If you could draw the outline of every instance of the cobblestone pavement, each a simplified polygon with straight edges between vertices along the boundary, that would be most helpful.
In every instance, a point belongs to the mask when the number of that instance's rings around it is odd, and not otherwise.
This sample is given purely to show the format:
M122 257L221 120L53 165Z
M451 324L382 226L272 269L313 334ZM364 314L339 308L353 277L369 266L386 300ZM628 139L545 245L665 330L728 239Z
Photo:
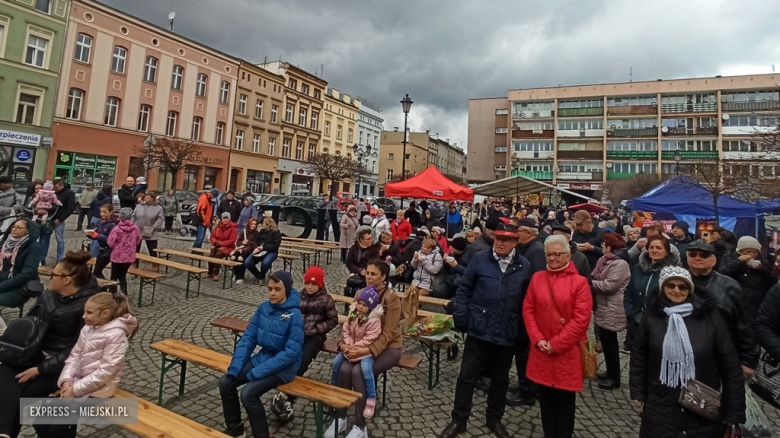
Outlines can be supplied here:
M267 293L256 286L245 284L222 291L220 282L204 279L199 298L184 299L185 276L172 270L168 277L158 282L154 305L149 305L150 295L144 297L146 306L134 311L140 323L140 331L130 345L121 388L147 400L156 402L161 356L149 346L154 342L170 338L179 339L228 354L232 351L232 338L229 331L211 327L209 322L223 315L249 319L259 304L267 299ZM405 353L424 357L417 370L394 370L389 373L387 408L369 421L370 436L378 438L389 437L434 437L449 423L460 360L453 363L442 360L440 385L432 391L427 390L427 362L419 345L407 339L404 346ZM622 386L620 390L604 391L598 389L595 379L586 381L584 390L577 398L576 437L637 437L640 421L639 410L630 402L628 390L628 355L621 354L622 372ZM164 397L164 407L220 431L224 427L218 387L219 373L192 364L188 369L186 389L183 396L177 397L178 370L167 375ZM532 407L507 408L504 421L511 435L518 437L543 437L538 404ZM294 420L283 425L270 418L271 432L277 437L315 437L313 405L301 399L297 404ZM465 438L492 436L484 426L486 402L484 393L475 392L473 414ZM115 426L82 426L78 436L93 437L135 436ZM324 266L328 291L339 293L336 285L345 279L347 272L337 258L334 263ZM320 381L329 381L331 356L322 352L306 376ZM192 242L162 235L159 247L186 250ZM69 230L66 234L68 250L80 247L82 234ZM778 412L769 406L763 406L773 425L775 434L780 433ZM301 263L296 262L293 271L296 288L303 289ZM138 282L131 277L129 292L133 307L137 302ZM49 259L54 260L56 245L53 237ZM7 320L13 319L15 311L6 310L3 315ZM23 436L35 436L32 428L24 428ZM515 370L513 366L511 378L515 384ZM434 306L425 309L435 311L442 310ZM328 336L336 338L338 328ZM270 394L263 398L269 406ZM279 261L273 268L282 269Z

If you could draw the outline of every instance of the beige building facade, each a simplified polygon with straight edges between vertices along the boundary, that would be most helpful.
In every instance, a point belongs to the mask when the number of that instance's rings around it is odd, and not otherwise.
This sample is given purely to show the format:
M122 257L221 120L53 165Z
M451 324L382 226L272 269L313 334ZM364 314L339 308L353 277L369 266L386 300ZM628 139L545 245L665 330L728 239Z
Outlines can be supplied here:
M380 195L384 193L384 184L402 175L403 162L402 161L404 136L402 131L383 131L380 140L379 167L379 187ZM407 176L417 175L428 168L429 146L430 136L425 132L409 132L407 138L405 171Z
M507 175L506 171L508 132L509 121L507 117L509 104L506 97L499 98L469 99L468 133L468 166L466 176L469 182L479 184L503 178Z
M328 88L325 93L323 111L324 116L323 121L321 146L318 152L352 158L354 154L354 145L358 144L357 131L358 116L361 106L360 101L333 88ZM354 182L350 180L337 183L336 191L342 191L351 194L354 189ZM319 193L331 193L330 186L333 183L329 180L318 181Z

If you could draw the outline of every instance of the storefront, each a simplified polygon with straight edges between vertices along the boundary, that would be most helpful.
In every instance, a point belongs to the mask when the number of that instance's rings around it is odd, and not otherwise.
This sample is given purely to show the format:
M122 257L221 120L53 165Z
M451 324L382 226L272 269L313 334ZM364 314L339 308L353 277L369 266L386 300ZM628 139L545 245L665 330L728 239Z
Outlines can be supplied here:
M4 130L0 130L0 176L9 176L12 180L13 186L19 188L26 187L33 178L34 162L35 162L37 149L41 143L41 136L39 135Z
M290 194L307 192L311 194L314 187L314 181L315 175L307 170L303 162L288 160L284 159L280 159L278 163L278 169L281 175L280 186L281 193Z
M278 161L276 158L246 151L238 151L232 150L230 156L230 169L229 188L238 192L243 192L247 190L253 193L279 193L279 175L276 173Z

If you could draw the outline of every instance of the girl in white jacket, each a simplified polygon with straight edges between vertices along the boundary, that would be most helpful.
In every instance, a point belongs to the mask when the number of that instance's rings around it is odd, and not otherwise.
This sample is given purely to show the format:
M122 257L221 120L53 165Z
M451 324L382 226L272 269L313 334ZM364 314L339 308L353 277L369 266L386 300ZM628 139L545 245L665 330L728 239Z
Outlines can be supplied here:
M72 350L58 381L62 398L80 398L90 396L104 398L113 396L117 389L121 377L128 345L128 338L134 335L138 327L136 318L130 314L130 307L126 296L119 292L114 293L102 292L91 297L86 303L83 318L86 326L81 330L78 342Z
M440 272L443 264L443 258L441 254L437 249L437 244L432 238L426 238L423 242L421 250L415 253L411 265L414 270L412 285L418 287L420 295L426 296L429 295L432 288L432 280L434 276Z

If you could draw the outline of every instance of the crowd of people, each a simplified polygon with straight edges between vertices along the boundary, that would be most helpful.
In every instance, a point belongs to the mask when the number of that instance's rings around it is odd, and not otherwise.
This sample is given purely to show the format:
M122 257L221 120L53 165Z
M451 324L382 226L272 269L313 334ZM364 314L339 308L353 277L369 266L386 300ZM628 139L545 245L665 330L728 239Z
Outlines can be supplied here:
M439 433L441 438L453 438L467 431L476 389L487 393L486 426L497 438L511 437L502 421L507 406L540 405L545 437L573 437L576 417L576 393L583 390L583 354L588 354L588 331L593 326L595 351L604 354L605 372L597 374L599 391L612 391L628 383L630 399L642 410L640 437L715 437L746 421L745 384L758 365L761 348L780 358L780 286L766 249L756 239L716 228L711 242L695 238L688 223L678 221L668 230L659 222L641 229L621 224L620 217L608 211L599 216L583 210L515 208L511 213L497 205L446 205L447 212L436 213L423 201L392 217L379 210L374 218L352 205L339 223L342 260L350 274L344 293L355 298L338 337L338 353L332 361L330 383L361 394L347 438L366 438L376 407L376 376L396 366L401 358L406 296L428 295L451 300L445 311L452 315L455 329L466 335L449 424ZM84 214L91 228L83 231L93 243L88 250L58 254L48 290L36 293L28 283L38 280L37 267L45 261L42 232L56 233L72 212L60 213L73 200L60 180L50 184L58 203L46 210L36 201L30 218L17 218L7 232L0 250L0 307L19 307L32 298L37 299L30 313L45 319L50 327L40 340L39 353L25 362L4 361L0 366L0 387L8 390L0 401L0 437L18 436L20 397L46 397L59 389L61 397L110 397L119 385L127 345L139 326L127 303L127 274L143 241L151 255L157 246L158 232L170 228L172 191L160 197L146 189L143 179L129 178L119 191L120 211L115 216L110 186L93 194ZM227 436L244 435L241 406L245 409L254 437L268 437L268 419L260 396L306 373L339 320L335 305L326 288L324 270L312 265L304 274L302 291L295 288L292 276L283 270L269 274L283 237L272 217L262 217L248 197L239 202L230 191L217 203L214 191L201 194L193 216L198 228L194 247L199 247L209 233L210 256L244 262L234 273L240 285L247 269L268 292L268 301L260 304L236 347L228 371L218 380ZM720 394L718 415L714 420L678 401L692 386L707 386ZM295 398L276 392L270 410L281 422L293 419ZM99 294L97 281L108 263L119 290ZM75 436L75 426L35 426L39 436ZM349 429L343 409L324 434L333 438ZM27 198L45 203L48 183L35 184ZM630 354L628 382L621 381L620 352ZM0 209L17 207L5 204L6 181L0 176ZM397 282L411 284L403 298L392 291ZM517 372L518 386L509 386L513 361ZM220 271L210 263L208 276L217 281ZM95 257L93 273L86 264Z

